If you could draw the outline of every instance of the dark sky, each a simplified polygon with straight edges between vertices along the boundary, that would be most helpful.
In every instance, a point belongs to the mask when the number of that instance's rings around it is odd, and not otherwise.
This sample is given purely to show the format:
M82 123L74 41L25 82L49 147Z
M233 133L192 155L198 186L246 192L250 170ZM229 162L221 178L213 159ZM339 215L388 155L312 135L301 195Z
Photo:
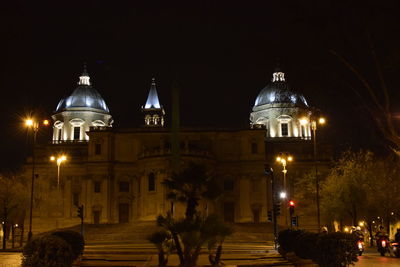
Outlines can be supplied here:
M50 116L61 98L71 93L75 87L82 69L83 62L87 62L91 80L108 105L115 121L114 127L137 127L143 122L140 108L145 102L152 76L156 78L160 100L170 115L171 83L178 81L181 91L181 121L184 126L211 126L244 127L248 125L249 113L259 92L270 80L278 60L288 81L294 89L304 94L309 103L319 108L328 116L329 124L320 134L340 149L348 146L376 149L383 145L363 105L367 103L359 100L349 85L363 94L362 86L329 51L333 49L347 58L365 74L372 84L376 85L376 72L372 61L366 36L370 34L382 64L392 95L394 110L398 104L398 79L400 56L400 26L399 7L395 5L396 1L320 1L186 1L178 4L172 1L142 1L87 1L8 1L15 3L0 7L0 46L1 50L0 71L0 119L2 126L0 133L0 167L5 168L19 164L27 153L26 136L21 123L22 117L33 111L42 116Z

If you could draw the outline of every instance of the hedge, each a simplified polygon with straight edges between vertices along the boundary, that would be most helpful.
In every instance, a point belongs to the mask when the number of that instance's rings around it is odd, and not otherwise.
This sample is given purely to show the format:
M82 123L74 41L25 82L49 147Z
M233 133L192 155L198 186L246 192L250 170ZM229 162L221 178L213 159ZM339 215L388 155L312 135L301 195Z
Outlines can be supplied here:
M84 247L84 240L82 235L76 232L69 230L59 231L52 232L36 237L31 241L26 244L23 250L23 254L22 267L35 267L39 266L44 267L70 267L74 261L82 254Z
M83 236L79 233L71 230L66 230L62 231L55 231L50 234L58 237L61 238L69 244L72 250L73 254L73 260L75 260L81 255L82 255L84 248L84 240Z
M289 252L294 252L299 257L305 259L310 259L320 266L329 267L337 267L346 266L357 261L358 252L356 245L356 240L353 235L344 233L317 234L301 230L295 230L287 229L279 233L278 240L280 246L279 251L282 255L284 255Z
M73 260L73 254L72 250L70 246L67 242L60 238L56 236L50 235L46 235L35 238L32 241L27 243L23 250L23 254L22 267L34 267L38 266L45 267L71 267Z

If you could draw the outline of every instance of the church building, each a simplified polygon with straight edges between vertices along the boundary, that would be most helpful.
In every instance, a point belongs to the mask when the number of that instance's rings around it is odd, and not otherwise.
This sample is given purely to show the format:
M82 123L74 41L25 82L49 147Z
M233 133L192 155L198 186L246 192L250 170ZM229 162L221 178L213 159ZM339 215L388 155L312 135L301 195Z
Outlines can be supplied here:
M142 107L138 107L143 116L143 126L126 129L112 128L113 119L105 101L91 83L89 75L85 67L76 87L70 96L60 100L53 115L53 137L48 144L38 144L35 150L35 170L36 178L33 217L33 232L37 232L79 224L77 213L77 206L84 205L84 222L91 224L113 224L155 220L156 216L171 211L171 206L178 217L183 211L183 206L178 203L172 203L166 198L167 190L162 184L163 180L172 175L173 154L172 149L173 131L165 122L166 113L158 96L156 80L152 78L147 99ZM198 209L205 213L218 213L226 222L239 223L268 223L267 213L272 209L270 177L264 172L267 164L274 167L276 177L281 180L282 166L276 163L276 155L291 154L295 159L289 168L286 187L289 194L294 190L292 181L295 177L309 170L313 165L313 148L311 143L313 116L312 111L304 97L290 88L282 71L277 70L273 73L271 82L259 92L250 116L250 126L244 129L188 128L179 128L179 151L181 163L194 162L203 164L215 174L223 191L222 196L213 202L202 202ZM26 177L30 177L33 162L29 159L25 167ZM49 160L52 156L56 158L63 156L67 159L56 164ZM321 161L328 162L330 153L322 155Z

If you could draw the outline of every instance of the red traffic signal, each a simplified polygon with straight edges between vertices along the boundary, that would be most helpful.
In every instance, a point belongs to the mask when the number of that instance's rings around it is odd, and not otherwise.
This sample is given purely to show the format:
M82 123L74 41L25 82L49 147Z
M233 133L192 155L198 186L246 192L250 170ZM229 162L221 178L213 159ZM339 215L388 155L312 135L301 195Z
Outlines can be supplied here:
M292 200L289 201L289 206L294 207L295 206L295 202Z

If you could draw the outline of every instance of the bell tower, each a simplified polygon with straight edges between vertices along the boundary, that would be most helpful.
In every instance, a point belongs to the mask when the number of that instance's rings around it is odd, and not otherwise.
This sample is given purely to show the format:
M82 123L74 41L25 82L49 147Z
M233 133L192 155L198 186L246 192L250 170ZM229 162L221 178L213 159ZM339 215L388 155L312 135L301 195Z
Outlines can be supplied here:
M152 78L151 86L149 92L145 106L142 106L142 111L144 114L144 122L145 127L163 127L164 125L164 120L165 112L162 106L163 105L160 105L158 96L156 88L155 78Z

